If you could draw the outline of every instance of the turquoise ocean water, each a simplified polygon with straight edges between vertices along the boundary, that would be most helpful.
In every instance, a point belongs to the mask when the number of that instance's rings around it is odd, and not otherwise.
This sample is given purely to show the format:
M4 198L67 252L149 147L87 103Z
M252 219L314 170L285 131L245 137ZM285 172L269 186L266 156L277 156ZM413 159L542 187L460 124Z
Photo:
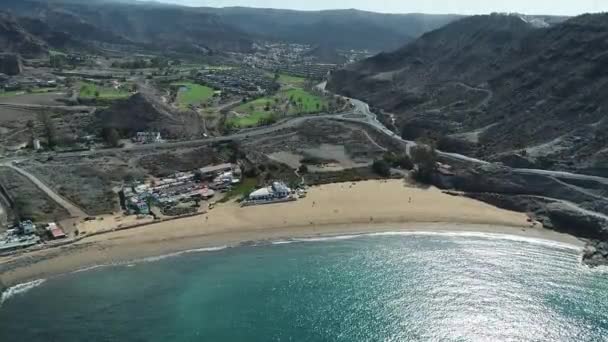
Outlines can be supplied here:
M89 270L13 288L4 294L0 310L0 341L365 341L608 341L608 273L580 266L578 249L559 244L479 234L378 234L373 236L320 239L196 252Z

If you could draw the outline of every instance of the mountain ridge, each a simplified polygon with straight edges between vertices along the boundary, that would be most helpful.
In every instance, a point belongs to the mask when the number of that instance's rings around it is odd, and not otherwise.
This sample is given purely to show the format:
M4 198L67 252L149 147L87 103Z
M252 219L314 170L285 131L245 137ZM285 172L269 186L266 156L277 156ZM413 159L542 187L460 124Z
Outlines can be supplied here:
M408 139L433 138L445 149L510 164L519 163L527 167L566 169L602 175L608 174L606 163L608 136L604 133L608 90L608 75L603 67L608 59L608 14L588 14L545 28L538 28L517 23L520 19L514 16L493 16L469 17L427 34L393 53L380 54L336 72L328 84L330 90L367 101L395 115L402 134ZM481 30L495 24L499 30Z

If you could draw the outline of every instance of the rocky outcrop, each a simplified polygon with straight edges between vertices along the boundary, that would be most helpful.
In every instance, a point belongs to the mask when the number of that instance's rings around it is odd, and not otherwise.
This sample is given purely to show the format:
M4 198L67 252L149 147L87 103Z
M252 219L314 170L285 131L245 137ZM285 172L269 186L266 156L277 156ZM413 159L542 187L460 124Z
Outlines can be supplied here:
M559 202L551 203L546 206L547 214L554 226L559 228L560 231L581 237L602 241L608 241L608 221L605 217L582 210L573 205Z
M587 265L594 266L604 266L608 265L608 242L602 241L593 240L588 243L585 249L583 255L583 260Z
M532 218L542 223L545 228L569 234L586 240L589 244L583 256L583 261L590 266L608 265L608 218L606 214L608 202L603 195L608 193L607 185L592 179L577 180L539 174L521 174L509 168L490 164L476 167L464 167L454 170L454 175L446 179L445 175L435 178L437 186L446 189L454 189L464 192L465 196L472 198L509 210L528 213Z
M6 53L2 53L0 56L0 73L2 73L11 76L19 75L22 71L22 64L21 57L17 54Z

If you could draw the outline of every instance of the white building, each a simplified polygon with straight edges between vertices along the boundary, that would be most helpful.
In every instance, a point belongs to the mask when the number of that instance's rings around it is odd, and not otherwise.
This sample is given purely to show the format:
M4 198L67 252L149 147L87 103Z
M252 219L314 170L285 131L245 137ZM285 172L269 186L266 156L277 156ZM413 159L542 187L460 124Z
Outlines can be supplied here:
M33 149L37 151L41 149L41 143L39 139L33 139L32 144Z
M273 182L271 186L259 189L253 192L249 196L249 201L269 201L281 199L284 199L290 196L291 192L291 189L281 182Z

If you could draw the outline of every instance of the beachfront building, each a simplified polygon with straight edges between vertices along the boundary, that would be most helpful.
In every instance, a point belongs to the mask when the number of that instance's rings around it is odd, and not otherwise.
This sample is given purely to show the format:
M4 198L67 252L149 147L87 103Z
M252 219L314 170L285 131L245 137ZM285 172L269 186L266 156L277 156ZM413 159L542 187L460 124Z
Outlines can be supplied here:
M53 239L60 239L65 238L67 237L64 231L55 223L49 223L46 229L49 232Z
M35 234L36 230L36 226L32 221L26 220L28 221L23 221L19 223L19 230L21 234L26 235L30 235Z
M273 182L271 186L265 187L257 190L251 193L248 197L249 201L256 202L269 202L288 199L291 195L291 189L282 182Z
M236 177L240 177L241 173L240 167L238 165L229 163L225 163L223 164L208 166L199 169L199 173L202 178L208 178L210 179L219 175L225 174L230 172Z
M8 252L20 249L29 247L40 243L40 237L33 235L24 236L16 232L16 230L12 229L3 234L0 234L0 253Z

